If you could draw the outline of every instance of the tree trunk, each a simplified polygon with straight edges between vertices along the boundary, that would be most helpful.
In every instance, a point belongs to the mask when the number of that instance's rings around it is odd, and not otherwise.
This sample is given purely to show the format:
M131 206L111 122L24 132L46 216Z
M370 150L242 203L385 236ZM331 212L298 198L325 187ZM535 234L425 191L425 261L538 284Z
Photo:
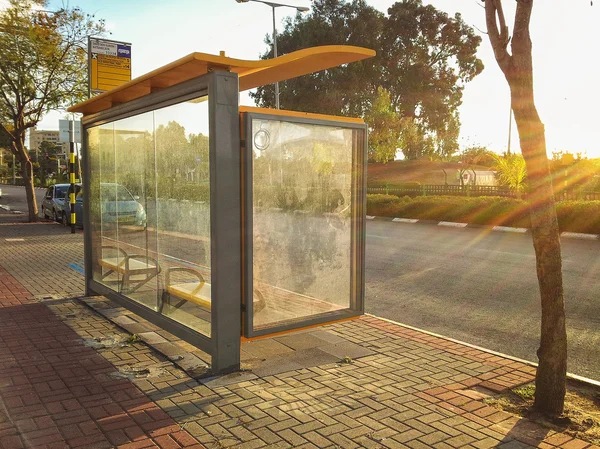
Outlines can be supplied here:
M519 134L522 153L526 162L530 191L529 198L533 243L535 251L538 282L540 290L542 316L540 346L537 352L539 363L536 376L535 408L549 415L559 415L563 412L566 387L567 353L567 342L562 277L561 251L553 188L546 151L545 131L533 102L532 91L527 93L527 86L519 86L519 80L513 79L511 85L512 103Z
M15 140L13 141L11 150L17 157L21 165L21 172L25 188L28 207L28 214L29 222L36 222L38 218L38 209L35 195L34 184L33 165L28 155L24 145L25 131L17 135Z
M540 346L537 353L539 361L536 377L535 408L547 415L558 415L563 412L566 388L567 342L562 277L561 251L553 188L546 151L545 130L535 106L533 79L532 46L529 29L534 0L517 0L512 40L510 37L502 6L502 0L485 0L486 25L496 60L508 83L511 93L511 104L519 134L521 150L525 160L530 187L529 202L533 242L535 251L538 282L540 290L542 316ZM506 49L511 42L512 56Z
M35 194L34 185L33 166L30 160L21 163L22 167L22 176L26 192L26 196L28 205L29 222L36 222L38 218L38 209Z

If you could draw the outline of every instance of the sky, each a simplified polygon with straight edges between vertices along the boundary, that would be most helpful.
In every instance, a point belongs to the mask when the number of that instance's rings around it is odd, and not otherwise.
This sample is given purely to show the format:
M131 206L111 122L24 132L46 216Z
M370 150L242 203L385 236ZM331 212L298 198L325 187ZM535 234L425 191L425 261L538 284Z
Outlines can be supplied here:
M546 131L548 153L555 151L585 152L589 157L600 157L600 130L597 107L600 103L600 67L597 50L600 46L600 34L597 30L600 5L591 6L589 0L545 0L534 3L531 28L533 47L536 103ZM69 4L80 6L84 11L105 19L111 33L107 38L132 43L132 76L136 77L195 51L216 54L223 50L229 56L244 59L257 59L266 48L263 37L272 30L271 8L261 3L238 3L234 0L70 0ZM477 54L485 66L484 72L466 86L460 111L462 124L460 146L483 145L497 152L505 151L507 146L509 117L509 93L507 84L495 61L487 35L478 31L483 39ZM423 0L450 14L461 13L466 23L485 31L484 11L480 0ZM51 113L39 125L39 129L57 129L61 114ZM277 8L277 25L281 30L284 17L295 14L295 8ZM366 0L370 4L385 13L394 0ZM505 10L512 31L515 1L504 0ZM291 5L310 7L310 0L278 0ZM518 135L513 121L511 150L518 149ZM254 105L246 92L239 97L242 105ZM51 8L61 7L62 1L50 0Z

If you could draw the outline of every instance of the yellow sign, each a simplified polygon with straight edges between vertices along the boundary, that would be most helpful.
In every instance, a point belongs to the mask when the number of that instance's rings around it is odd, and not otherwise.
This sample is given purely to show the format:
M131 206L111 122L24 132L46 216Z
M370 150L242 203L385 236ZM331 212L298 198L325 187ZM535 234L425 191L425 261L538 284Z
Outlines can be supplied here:
M131 44L103 39L90 38L88 47L89 63L89 71L90 93L96 93L104 92L114 88L131 80Z

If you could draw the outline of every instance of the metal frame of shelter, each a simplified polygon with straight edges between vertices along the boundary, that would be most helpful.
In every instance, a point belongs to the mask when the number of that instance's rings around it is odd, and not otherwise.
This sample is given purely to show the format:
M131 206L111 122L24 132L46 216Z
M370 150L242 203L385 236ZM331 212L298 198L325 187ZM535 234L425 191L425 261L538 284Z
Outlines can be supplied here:
M242 61L224 57L196 53L70 108L70 112L83 112L82 126L84 210L85 280L87 295L103 295L160 327L210 354L212 373L224 373L240 369L240 340L361 315L364 307L364 268L367 134L366 125L359 120L252 108L239 108L239 91L260 85L297 76L373 56L373 51L355 47L331 46L304 50L267 61ZM88 150L88 130L94 127L198 98L208 96L209 128L211 296L211 332L209 337L138 302L94 279L93 274L91 203L89 198L91 165ZM241 135L250 135L252 118L268 118L295 123L325 125L358 130L359 143L355 151L352 186L352 263L350 308L326 313L298 322L255 332L251 327L253 307L243 307L252 301L252 213L252 158L250 145L245 145Z

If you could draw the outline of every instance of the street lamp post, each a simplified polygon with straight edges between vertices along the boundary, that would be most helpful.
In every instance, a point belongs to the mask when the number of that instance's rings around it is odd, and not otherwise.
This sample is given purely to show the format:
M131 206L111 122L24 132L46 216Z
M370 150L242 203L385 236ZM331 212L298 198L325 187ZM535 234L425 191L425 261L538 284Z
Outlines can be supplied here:
M295 8L299 12L304 13L309 11L309 7L298 7L290 5L283 4L260 0L235 0L239 3L246 3L251 1L266 4L272 8L273 34L273 42L274 58L278 58L277 43L276 21L275 10L278 7L288 7ZM276 109L280 109L279 96L279 83L275 81L275 103Z

